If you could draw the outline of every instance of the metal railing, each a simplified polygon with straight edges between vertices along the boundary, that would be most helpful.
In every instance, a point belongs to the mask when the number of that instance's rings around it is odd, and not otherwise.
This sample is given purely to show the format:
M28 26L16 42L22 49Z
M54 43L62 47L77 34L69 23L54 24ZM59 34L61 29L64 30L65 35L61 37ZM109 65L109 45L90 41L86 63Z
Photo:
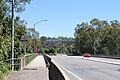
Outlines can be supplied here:
M14 70L21 70L28 64L36 57L37 57L38 54L29 54L31 55L26 55L22 57L12 59L8 59L4 61L0 61L0 63L5 63L9 65L9 69L11 70L11 67L14 66ZM12 60L14 60L14 65L12 65Z

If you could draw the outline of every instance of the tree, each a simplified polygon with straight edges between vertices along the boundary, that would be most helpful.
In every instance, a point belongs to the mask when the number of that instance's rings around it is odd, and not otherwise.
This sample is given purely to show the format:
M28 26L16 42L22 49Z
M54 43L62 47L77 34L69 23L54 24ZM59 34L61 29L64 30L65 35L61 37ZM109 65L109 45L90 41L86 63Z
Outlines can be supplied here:
M10 12L11 14L11 4L12 0L0 0L0 80L4 77L2 77L4 73L5 74L6 74L9 68L8 64L5 62L4 61L10 58L11 58L11 43L12 41L11 36L11 32L12 18ZM21 56L22 52L22 49L23 45L21 41L20 40L21 36L23 35L27 35L27 29L25 25L26 24L25 21L20 19L20 17L15 17L15 36L14 34L15 38L14 37L15 41L15 57L17 57ZM15 7L14 7L16 12L21 12L25 10L25 6L28 2L29 4L31 0L14 0L15 2Z
M75 37L76 45L75 45L77 49L79 49L81 53L83 53L88 52L93 54L94 53L93 51L95 50L95 54L110 55L118 56L120 55L119 51L120 53L120 34L119 36L120 32L120 25L119 21L116 20L110 21L110 25L106 20L101 20L101 21L98 19L95 18L90 21L90 26L88 23L84 23L84 22L80 24L77 24L77 27L75 29L75 34L74 32ZM95 45L95 48L94 47Z

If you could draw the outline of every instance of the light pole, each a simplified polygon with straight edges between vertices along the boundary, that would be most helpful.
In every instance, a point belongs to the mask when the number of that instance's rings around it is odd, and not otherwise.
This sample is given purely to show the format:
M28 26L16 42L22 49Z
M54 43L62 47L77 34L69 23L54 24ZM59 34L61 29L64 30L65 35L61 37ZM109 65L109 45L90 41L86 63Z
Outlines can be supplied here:
M94 30L94 57L96 54L96 27Z
M12 0L12 72L14 69L14 0Z
M34 31L35 29L35 25L40 23L44 21L49 21L47 20L42 20L34 24ZM34 54L35 52L35 31L34 33Z

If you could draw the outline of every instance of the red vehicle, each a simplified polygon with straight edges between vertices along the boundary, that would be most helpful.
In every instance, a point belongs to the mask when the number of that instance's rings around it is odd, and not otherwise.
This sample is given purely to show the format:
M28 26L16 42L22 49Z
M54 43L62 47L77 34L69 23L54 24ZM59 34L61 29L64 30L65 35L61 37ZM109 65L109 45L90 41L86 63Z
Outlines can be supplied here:
M91 57L91 54L90 53L86 53L85 52L84 57Z

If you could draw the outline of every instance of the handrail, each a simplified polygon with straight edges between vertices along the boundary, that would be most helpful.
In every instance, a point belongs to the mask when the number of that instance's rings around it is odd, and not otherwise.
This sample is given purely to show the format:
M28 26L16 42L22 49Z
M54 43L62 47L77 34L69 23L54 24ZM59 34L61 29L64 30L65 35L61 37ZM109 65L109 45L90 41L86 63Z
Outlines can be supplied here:
M11 65L12 67L11 62L14 60L15 61L14 66L16 66L16 69L14 70L22 70L24 66L25 66L33 60L37 55L38 54L31 54L29 55L25 55L25 56L12 59L12 58L2 61L0 61L0 63L4 63L5 62L9 64L11 68Z
M9 61L21 59L21 58L32 55L33 54L28 54L30 55L26 55L22 57L14 58L13 59L11 58L6 60L0 61L0 62L4 62Z

